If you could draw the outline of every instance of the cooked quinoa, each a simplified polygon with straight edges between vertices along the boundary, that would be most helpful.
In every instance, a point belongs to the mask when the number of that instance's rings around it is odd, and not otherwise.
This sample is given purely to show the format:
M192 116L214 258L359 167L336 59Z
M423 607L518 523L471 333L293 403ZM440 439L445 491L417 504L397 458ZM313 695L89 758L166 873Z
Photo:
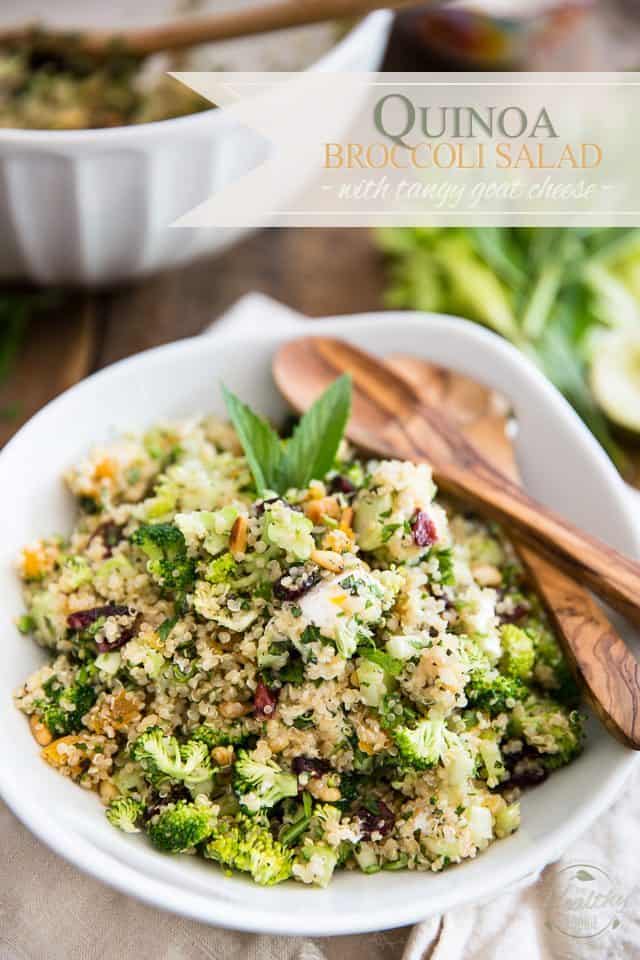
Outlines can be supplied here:
M169 75L168 71L185 70L207 71L212 70L296 71L304 69L326 53L347 29L347 24L327 23L198 46L188 51L142 58L131 55L122 41L114 38L113 49L101 61L83 54L74 35L54 44L45 30L36 29L18 45L0 50L0 128L71 130L132 125L180 117L212 108L211 103ZM256 0L208 0L209 12L253 5Z
M112 823L129 832L145 831L160 851L198 853L267 884L289 879L325 886L336 869L437 870L474 856L519 827L519 792L575 758L583 737L576 688L540 603L500 530L437 500L429 466L395 461L358 461L343 446L332 470L303 488L258 496L250 467L232 427L211 417L158 426L94 451L64 478L79 507L72 533L25 546L20 559L26 610L17 626L44 647L48 660L16 693L16 704L28 717L45 761L81 786L99 793Z
M68 130L121 126L174 118L212 108L212 104L178 81L168 76L147 77L140 61L117 49L100 64L74 51L73 42L69 43L64 53L51 50L37 34L33 41L16 50L0 52L0 128Z

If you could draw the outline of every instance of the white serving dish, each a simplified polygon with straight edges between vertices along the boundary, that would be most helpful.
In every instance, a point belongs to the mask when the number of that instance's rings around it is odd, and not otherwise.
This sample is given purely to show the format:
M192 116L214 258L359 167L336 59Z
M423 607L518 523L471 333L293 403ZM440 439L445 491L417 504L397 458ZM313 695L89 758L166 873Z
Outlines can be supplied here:
M144 353L105 369L66 392L33 418L0 454L0 502L3 506L0 570L2 670L0 674L0 793L18 816L43 841L80 868L128 894L177 913L219 926L292 935L332 935L391 928L494 895L556 858L612 802L637 758L592 722L586 749L579 760L524 797L522 829L475 859L441 873L382 872L370 877L357 872L340 872L326 891L291 883L262 889L239 877L228 878L214 865L193 857L167 857L154 851L143 837L120 834L107 823L99 800L58 775L41 760L25 719L12 705L11 693L42 660L42 653L10 623L22 610L14 563L20 547L34 538L70 529L73 506L60 478L63 471L93 445L126 428L144 427L158 418L211 410L223 414L220 380L265 414L277 418L286 410L271 380L270 362L277 344L301 331L297 323L284 321L269 332L256 321L252 335L247 327L180 342ZM602 450L562 398L535 367L495 334L461 320L442 316L388 312L312 322L312 332L338 334L382 355L392 352L413 353L460 370L500 389L513 399L518 418L517 454L529 491L583 527L631 555L640 556L640 535L624 485Z
M231 228L173 229L168 225L227 183L253 168L263 157L263 138L229 122L222 111L207 111L195 115L143 125L93 130L69 131L0 130L0 278L24 278L38 284L99 287L122 282L226 249L246 231ZM113 26L132 21L153 22L166 17L167 0L145 0L141 4L123 3L86 5L86 0L66 0L52 8L38 0L6 0L0 12L0 24L20 22L40 16L51 24L65 26L92 21ZM381 10L365 18L308 69L315 71L376 71L382 62L392 18L391 11ZM257 69L251 51L258 49L254 37L245 58L239 58L244 70ZM285 33L282 42L291 42L292 32Z

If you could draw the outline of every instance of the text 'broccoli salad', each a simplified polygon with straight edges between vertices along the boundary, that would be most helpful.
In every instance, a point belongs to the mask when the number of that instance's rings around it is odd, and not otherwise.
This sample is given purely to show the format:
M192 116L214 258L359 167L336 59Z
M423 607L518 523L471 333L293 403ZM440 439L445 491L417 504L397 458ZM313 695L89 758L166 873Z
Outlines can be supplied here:
M429 466L396 461L361 462L350 455L341 439L349 412L350 382L342 377L320 398L286 441L228 391L224 394L233 427L212 418L160 425L140 437L128 437L93 453L65 477L80 510L71 536L41 540L25 548L19 561L27 608L18 628L48 650L49 659L15 695L48 764L101 797L110 823L129 833L145 832L158 851L199 854L265 885L290 879L326 887L336 870L435 870L471 857L518 828L520 789L537 783L580 753L583 732L576 687L538 599L531 591L511 546L497 529L437 501Z

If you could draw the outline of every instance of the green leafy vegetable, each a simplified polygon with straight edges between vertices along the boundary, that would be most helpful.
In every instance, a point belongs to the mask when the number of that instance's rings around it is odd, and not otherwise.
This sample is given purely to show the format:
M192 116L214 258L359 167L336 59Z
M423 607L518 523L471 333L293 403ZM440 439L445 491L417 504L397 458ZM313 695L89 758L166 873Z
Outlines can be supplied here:
M40 310L55 303L55 298L48 294L44 295L16 291L0 293L0 387L4 384L12 371L13 365L24 340L32 316ZM10 403L0 408L0 419L12 419L20 414L20 406L16 403Z
M459 314L491 328L529 355L568 400L623 473L631 465L589 385L590 367L603 339L619 329L640 329L640 229L628 228L389 228L378 231L378 242L390 260L387 306Z
M345 375L336 380L315 402L300 420L288 441L282 441L270 425L223 385L222 389L228 413L242 445L254 478L258 493L273 492L283 494L290 488L304 488L312 479L324 476L333 466L349 415L351 400L351 378Z
M363 647L359 649L359 654L368 661L375 664L380 667L392 677L398 676L402 671L404 667L404 663L396 658L385 652L375 648Z

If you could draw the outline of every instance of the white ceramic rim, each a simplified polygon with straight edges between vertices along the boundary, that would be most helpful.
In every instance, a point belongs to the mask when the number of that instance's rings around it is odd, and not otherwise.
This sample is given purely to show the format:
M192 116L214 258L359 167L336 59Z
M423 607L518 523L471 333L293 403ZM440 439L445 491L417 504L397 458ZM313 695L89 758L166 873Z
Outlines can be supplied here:
M328 936L362 933L408 925L453 908L490 899L560 856L616 798L640 756L631 751L606 782L596 783L589 801L569 823L552 831L529 853L497 868L487 875L476 897L431 897L426 914L423 899L409 901L401 911L376 901L374 910L365 903L355 915L336 917L328 930L325 917L321 926L314 912L312 894L309 901L309 910L297 913L295 918L275 917L268 910L255 908L249 903L241 905L180 889L177 885L150 878L98 849L79 833L34 802L23 789L15 772L5 767L0 755L0 794L17 817L39 838L58 854L81 870L124 893L151 905L203 922L230 929L285 935ZM527 360L510 345L489 331L456 317L393 311L393 319L415 327L417 337L425 334L425 326L430 318L447 323L479 350L489 348L529 379L537 379L541 387L552 394L556 407L568 408L566 401ZM194 337L155 348L125 359L92 375L52 401L30 420L0 454L0 464L20 435L30 424L48 415L64 402L69 394L80 394L130 367L153 367L157 359L171 352L175 355L201 349L201 339ZM611 496L617 499L628 519L635 543L635 553L640 556L640 528L624 484L597 441L588 433L574 413L577 429L584 431L583 439L591 444L595 464L609 475ZM336 317L313 321L313 333L337 333L336 324L351 335L373 324L389 324L391 314L381 311L347 318ZM239 348L246 348L246 338L234 336L233 331L222 330L218 336L228 342L237 340ZM276 334L256 339L279 340Z
M64 131L40 129L36 130L5 128L0 127L0 144L10 144L23 147L65 147L88 146L100 148L113 145L115 141L124 145L133 138L137 139L161 136L172 138L179 133L188 133L196 129L220 122L225 118L224 111L212 109L180 117L134 125ZM388 26L394 13L387 9L381 9L364 17L318 60L306 67L304 71L322 72L339 71L342 65L369 35L376 34Z

